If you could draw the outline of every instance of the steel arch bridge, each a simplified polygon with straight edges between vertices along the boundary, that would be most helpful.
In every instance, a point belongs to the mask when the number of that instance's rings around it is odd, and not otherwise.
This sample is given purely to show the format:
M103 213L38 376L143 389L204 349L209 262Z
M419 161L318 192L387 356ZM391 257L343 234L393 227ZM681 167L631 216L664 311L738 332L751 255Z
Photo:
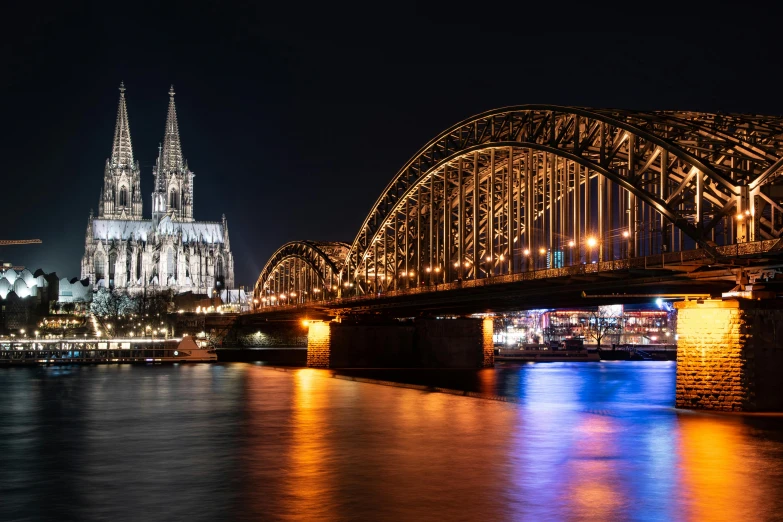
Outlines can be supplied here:
M254 289L254 297L263 306L269 306L285 304L297 304L317 300L327 300L335 297L338 293L339 274L350 247L346 242L293 241L282 245L269 259L261 272Z
M651 112L538 105L528 105L491 110L456 124L426 144L397 173L375 203L341 261L337 285L343 295L365 295L455 281L471 280L540 269L698 249L713 258L723 257L724 245L780 238L783 227L783 117L670 111Z

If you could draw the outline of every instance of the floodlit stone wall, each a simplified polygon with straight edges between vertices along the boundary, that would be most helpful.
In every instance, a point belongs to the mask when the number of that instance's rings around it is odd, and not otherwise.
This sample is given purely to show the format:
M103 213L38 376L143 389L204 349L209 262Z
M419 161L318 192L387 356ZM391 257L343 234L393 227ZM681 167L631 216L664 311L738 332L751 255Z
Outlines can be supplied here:
M485 317L482 322L483 348L483 367L487 368L494 367L494 342L493 338L494 330L494 319L491 317Z
M313 368L330 368L331 338L331 323L322 321L314 321L309 324L309 328L307 348L307 366Z
M737 300L707 300L703 302L687 301L674 304L678 310L677 329L678 341L676 392L676 407L729 411L762 411L783 410L783 387L780 383L783 366L783 304L775 300L763 301Z

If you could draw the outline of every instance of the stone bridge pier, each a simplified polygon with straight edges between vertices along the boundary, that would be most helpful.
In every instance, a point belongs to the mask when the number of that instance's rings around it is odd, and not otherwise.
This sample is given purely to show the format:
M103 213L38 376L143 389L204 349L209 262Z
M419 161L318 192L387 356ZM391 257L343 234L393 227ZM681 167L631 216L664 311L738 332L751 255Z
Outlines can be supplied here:
M473 318L445 319L418 318L413 321L405 321L361 319L356 321L329 322L317 321L310 322L308 335L307 367L318 368L477 368L494 366L493 325L492 318L477 319Z
M756 300L740 299L685 301L676 303L678 344L676 386L676 407L683 408L734 411L783 411L783 304L774 299Z

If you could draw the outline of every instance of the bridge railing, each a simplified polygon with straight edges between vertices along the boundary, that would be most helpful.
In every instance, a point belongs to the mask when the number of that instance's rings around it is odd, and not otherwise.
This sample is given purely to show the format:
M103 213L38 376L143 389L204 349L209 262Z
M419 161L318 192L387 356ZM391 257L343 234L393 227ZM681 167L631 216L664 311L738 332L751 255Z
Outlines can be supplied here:
M406 296L437 292L484 287L519 282L585 275L622 270L640 270L702 262L715 262L714 257L704 249L691 250L666 253L634 258L628 258L551 268L540 269L476 279L472 279L435 284L425 284L408 288L354 296L348 296L325 301L318 301L307 304L296 304L276 305L265 309L283 310L303 308L328 302L331 306L391 297ZM719 254L726 257L733 257L763 254L774 250L781 240L773 239L761 241L722 246L715 248Z

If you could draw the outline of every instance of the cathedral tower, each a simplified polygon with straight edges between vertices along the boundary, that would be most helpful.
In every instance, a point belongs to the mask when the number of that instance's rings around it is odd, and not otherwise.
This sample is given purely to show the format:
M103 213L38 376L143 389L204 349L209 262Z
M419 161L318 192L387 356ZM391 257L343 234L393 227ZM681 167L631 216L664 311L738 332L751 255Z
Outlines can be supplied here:
M104 187L99 202L98 218L109 219L138 220L142 218L142 200L140 188L140 172L138 162L134 162L125 95L124 83L120 83L120 97L111 156L106 162L104 178Z
M194 175L188 168L187 163L183 157L178 127L174 97L175 93L172 85L169 92L170 98L163 142L154 170L155 183L152 197L153 207L153 221L158 222L164 215L169 215L173 221L193 222L193 179Z

